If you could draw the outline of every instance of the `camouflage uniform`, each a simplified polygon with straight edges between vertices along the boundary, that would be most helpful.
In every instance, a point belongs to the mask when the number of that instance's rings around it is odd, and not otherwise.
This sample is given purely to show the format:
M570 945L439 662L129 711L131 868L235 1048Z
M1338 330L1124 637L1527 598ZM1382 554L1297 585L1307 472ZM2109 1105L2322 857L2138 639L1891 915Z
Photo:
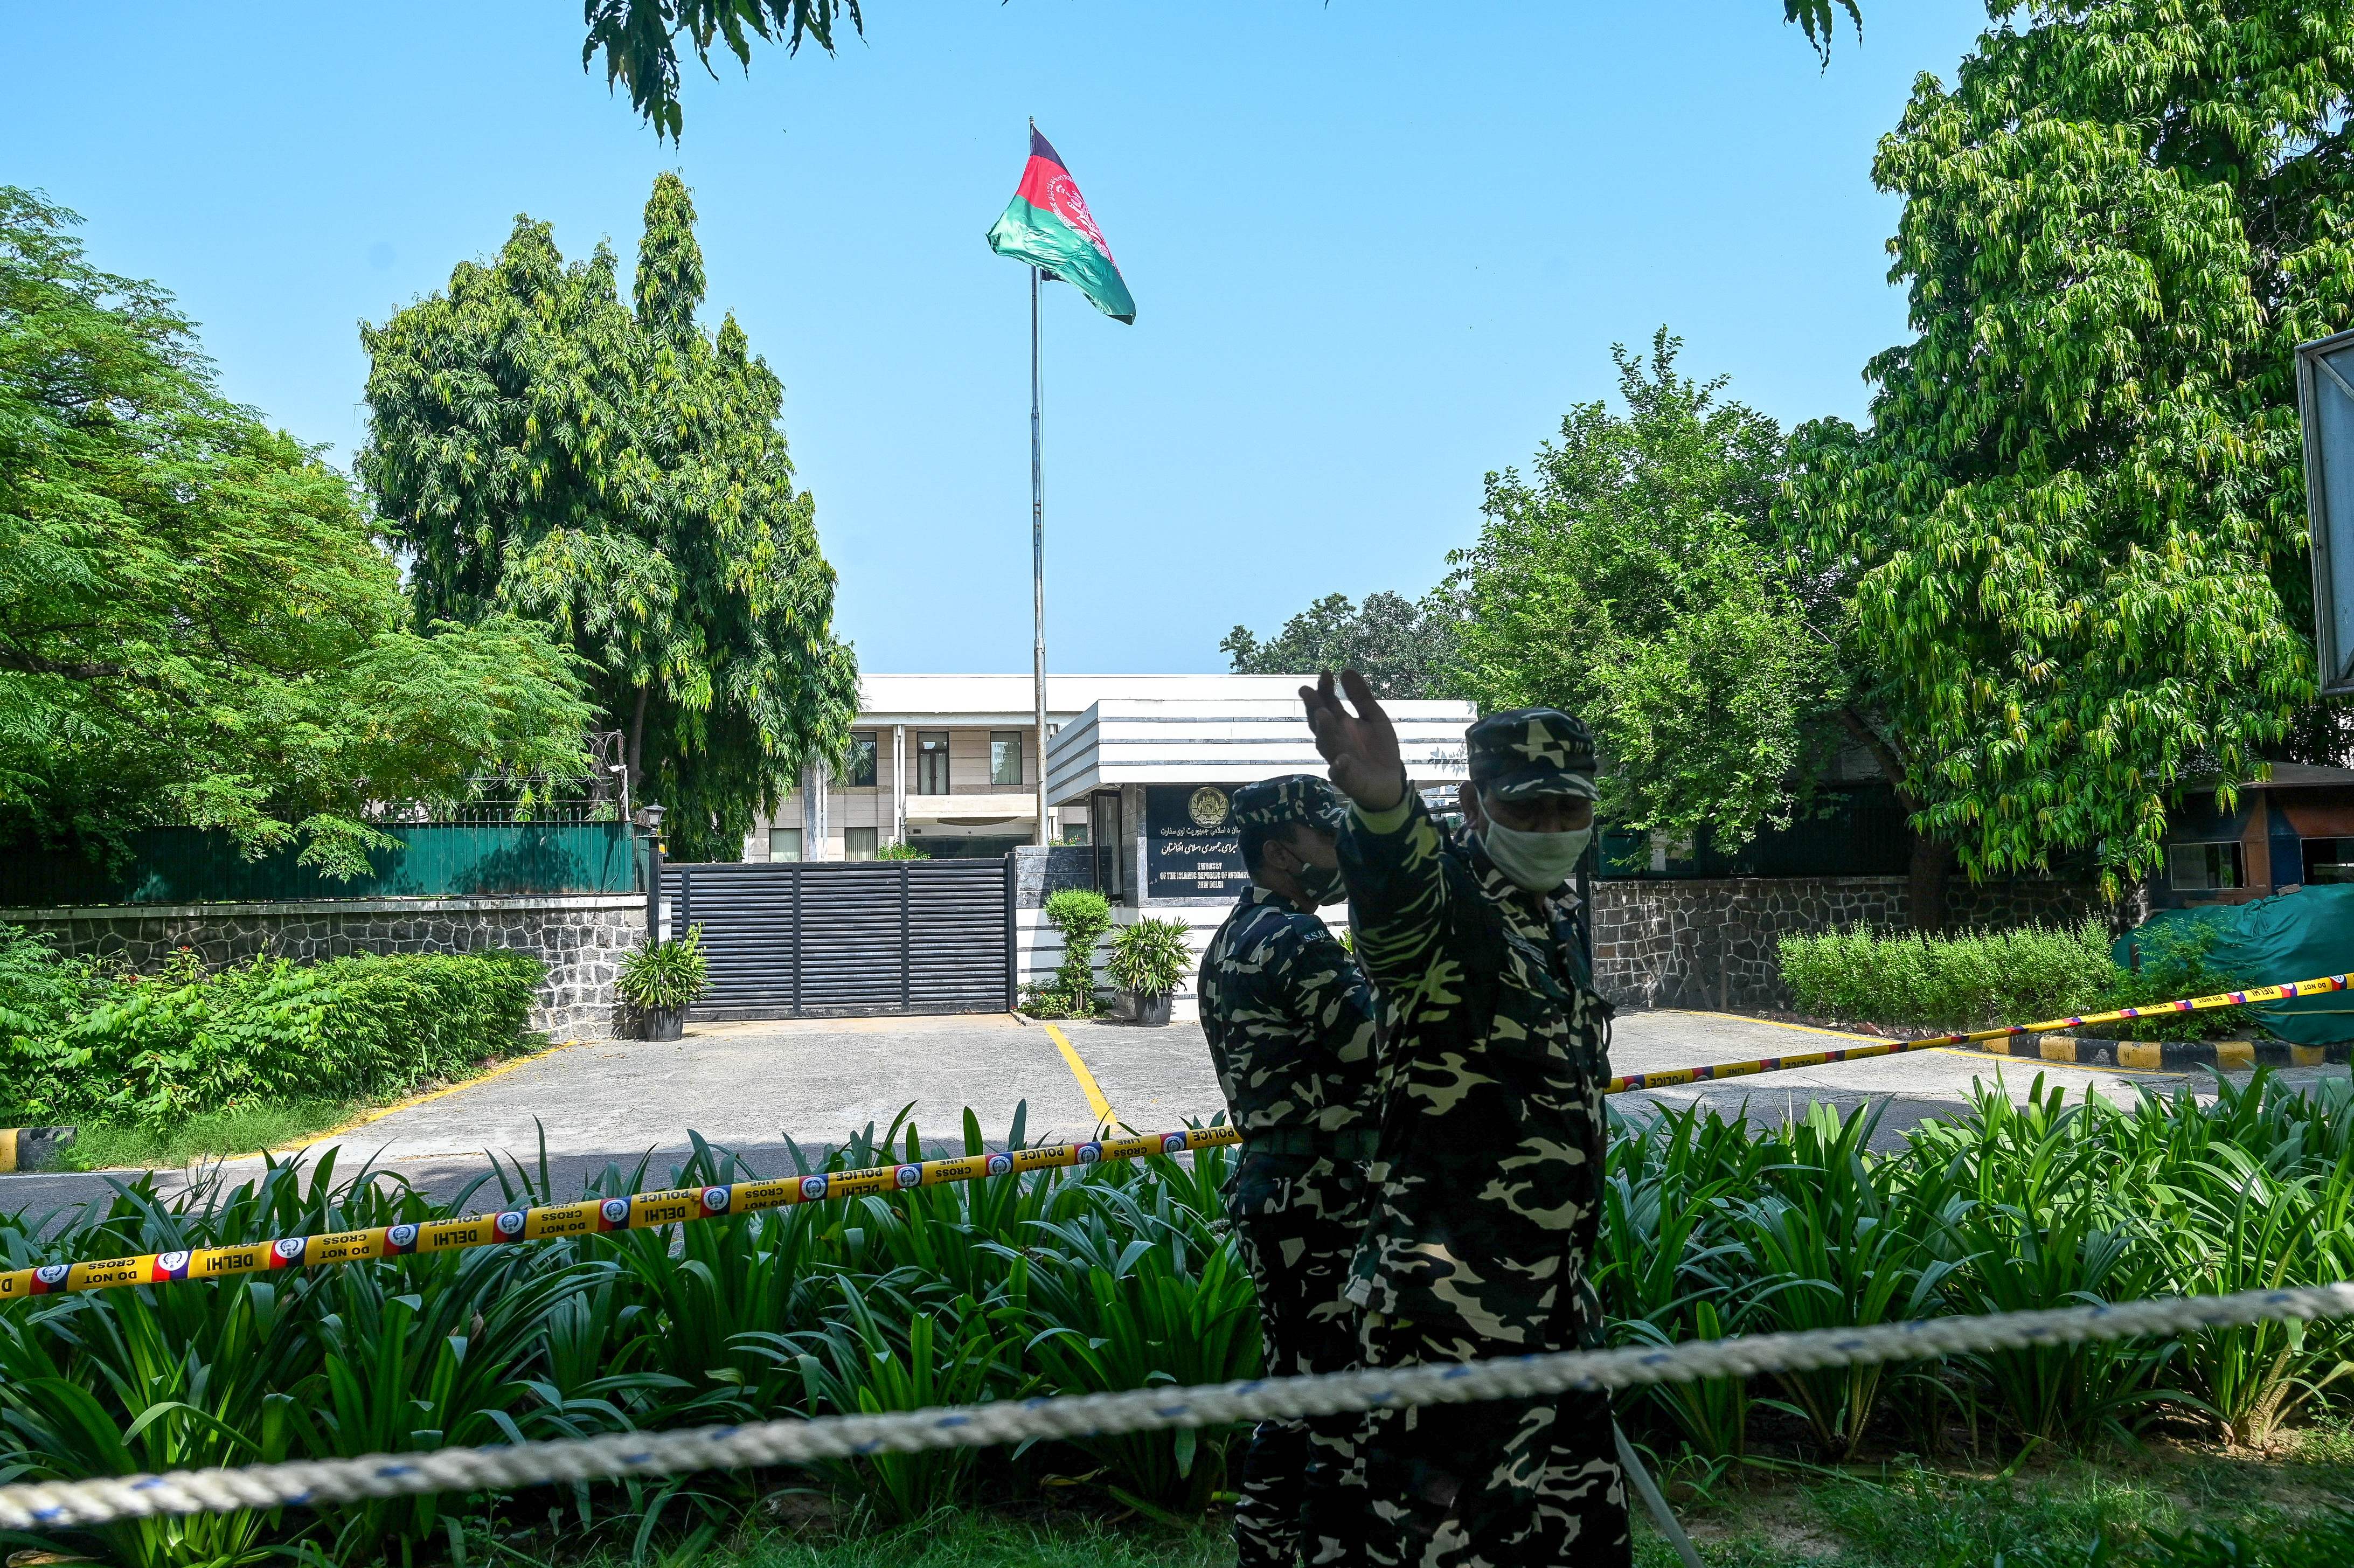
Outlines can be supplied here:
M1593 991L1580 951L1574 897L1531 895L1504 876L1474 834L1446 838L1411 789L1390 812L1352 811L1339 843L1356 921L1358 954L1380 997L1383 1102L1372 1218L1353 1265L1350 1297L1366 1310L1360 1328L1367 1365L1452 1361L1573 1349L1596 1340L1599 1306L1585 1278L1601 1209L1609 1006ZM1371 1560L1430 1568L1496 1568L1513 1563L1626 1564L1631 1550L1606 1394L1376 1412L1361 1439L1377 1524ZM1593 754L1584 725L1552 710L1520 710L1482 719L1467 736L1473 782L1505 800L1592 792Z
M1345 1370L1357 1364L1356 1315L1342 1296L1364 1214L1364 1160L1372 1153L1374 1103L1373 997L1355 963L1319 917L1264 887L1247 888L1206 949L1199 983L1202 1021L1231 1118L1247 1137L1225 1193L1235 1236L1257 1290L1267 1371L1275 1376ZM1239 1566L1359 1562L1367 1510L1353 1445L1355 1416L1260 1422L1242 1455L1235 1521ZM1294 821L1337 829L1341 800L1324 779L1296 774L1236 789L1231 805L1235 824L1277 827Z

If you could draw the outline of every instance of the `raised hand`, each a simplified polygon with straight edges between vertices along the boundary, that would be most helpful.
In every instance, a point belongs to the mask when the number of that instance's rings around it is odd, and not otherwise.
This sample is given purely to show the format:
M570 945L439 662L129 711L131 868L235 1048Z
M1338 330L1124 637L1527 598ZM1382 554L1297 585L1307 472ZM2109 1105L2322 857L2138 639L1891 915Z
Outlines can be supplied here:
M1350 669L1341 673L1339 683L1356 715L1347 713L1336 694L1334 673L1324 671L1317 686L1299 689L1320 754L1330 763L1329 775L1335 787L1370 812L1394 809L1404 798L1405 780L1394 728L1361 673Z

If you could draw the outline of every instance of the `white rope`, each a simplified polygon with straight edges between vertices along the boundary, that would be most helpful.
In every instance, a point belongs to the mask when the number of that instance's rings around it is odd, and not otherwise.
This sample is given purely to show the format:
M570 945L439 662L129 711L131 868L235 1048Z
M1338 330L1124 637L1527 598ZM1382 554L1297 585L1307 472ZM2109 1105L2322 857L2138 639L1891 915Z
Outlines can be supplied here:
M1386 1368L1178 1389L1150 1389L885 1414L797 1419L662 1433L629 1433L541 1443L0 1487L0 1528L28 1530L96 1524L125 1518L338 1503L440 1491L502 1490L533 1485L854 1457L880 1453L1193 1427L1434 1403L1458 1403L1797 1371L2142 1336L2167 1336L2262 1322L2354 1315L2354 1282L2321 1286L1974 1317L1944 1317L1882 1325L1478 1361Z

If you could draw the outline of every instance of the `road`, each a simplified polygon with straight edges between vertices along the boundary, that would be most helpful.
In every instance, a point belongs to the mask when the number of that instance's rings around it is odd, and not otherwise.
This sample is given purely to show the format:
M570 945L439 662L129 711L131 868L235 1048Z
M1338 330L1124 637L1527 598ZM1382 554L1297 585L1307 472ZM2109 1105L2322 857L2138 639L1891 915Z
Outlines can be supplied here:
M675 1044L593 1041L558 1047L494 1075L410 1102L303 1150L308 1160L334 1148L345 1171L364 1160L446 1197L484 1171L492 1153L514 1158L536 1173L543 1142L553 1190L567 1197L610 1163L631 1171L643 1159L661 1181L688 1155L690 1129L764 1175L792 1171L792 1144L814 1153L870 1125L881 1131L907 1108L930 1153L960 1145L963 1111L971 1107L988 1140L1006 1139L1017 1105L1026 1106L1025 1137L1034 1141L1081 1139L1096 1128L1100 1105L1116 1123L1158 1131L1208 1118L1223 1106L1197 1024L1152 1029L1099 1023L1038 1024L996 1015L701 1024ZM1881 1148L1893 1147L1923 1118L1958 1111L1978 1086L1999 1084L2020 1098L2036 1076L2127 1102L2141 1089L2209 1086L2209 1077L2015 1062L1959 1051L1939 1050L1620 1097L1619 1108L1702 1101L1767 1122L1822 1101L1843 1108L1882 1101ZM1613 1068L1626 1072L1792 1054L1835 1046L1847 1038L1730 1014L1665 1010L1625 1015L1614 1026ZM45 1213L107 1195L122 1172L0 1176L0 1211ZM2285 1071L2283 1079L2304 1085L2348 1071L2339 1067ZM234 1181L260 1168L249 1159L220 1168Z

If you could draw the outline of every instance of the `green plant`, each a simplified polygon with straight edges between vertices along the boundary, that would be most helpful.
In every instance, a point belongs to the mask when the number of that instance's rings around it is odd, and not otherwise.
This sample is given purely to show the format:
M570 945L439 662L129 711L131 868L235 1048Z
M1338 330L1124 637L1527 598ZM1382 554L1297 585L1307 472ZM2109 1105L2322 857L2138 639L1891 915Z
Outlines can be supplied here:
M2137 929L2133 938L2134 968L2118 970L2103 1004L2107 1009L2142 1006L2239 990L2248 983L2244 979L2217 969L2208 960L2216 938L2211 930L2152 925ZM2118 1039L2174 1040L2227 1037L2258 1027L2253 1011L2241 1006L2191 1012L2166 1012L2129 1022L2103 1026L2102 1033Z
M2109 937L2100 922L2088 919L2068 928L2037 926L1943 937L1877 932L1860 925L1814 935L1785 935L1777 946L1783 980L1800 1011L1829 1018L1923 1027L1973 1028L2010 1022L2037 1022L2101 1010L2116 991L2121 975L2109 956Z
M1146 917L1120 928L1113 937L1107 970L1115 987L1144 996L1165 996L1177 991L1193 962L1188 927L1182 921Z
M1064 952L1052 989L1068 1016L1085 1016L1093 1011L1095 976L1092 954L1094 948L1111 923L1110 906L1104 895L1091 889L1063 889L1047 896L1042 912L1062 938Z
M875 858L879 861L926 861L933 858L928 851L907 841L899 840L882 845L876 852Z
M134 1124L148 1139L164 1139L190 1118L260 1105L389 1097L425 1082L451 1077L520 1044L543 966L527 954L357 956L309 966L266 959L214 971L185 948L154 975L99 976L86 966L44 965L26 953L30 939L19 938L0 948L0 984L15 979L9 1015L34 1028L0 1031L0 1078L19 1112L52 1118Z
M615 981L616 990L631 1005L648 1010L672 1010L688 1006L701 994L707 981L707 961L700 948L700 924L691 926L683 937L668 938L632 950L624 956Z

